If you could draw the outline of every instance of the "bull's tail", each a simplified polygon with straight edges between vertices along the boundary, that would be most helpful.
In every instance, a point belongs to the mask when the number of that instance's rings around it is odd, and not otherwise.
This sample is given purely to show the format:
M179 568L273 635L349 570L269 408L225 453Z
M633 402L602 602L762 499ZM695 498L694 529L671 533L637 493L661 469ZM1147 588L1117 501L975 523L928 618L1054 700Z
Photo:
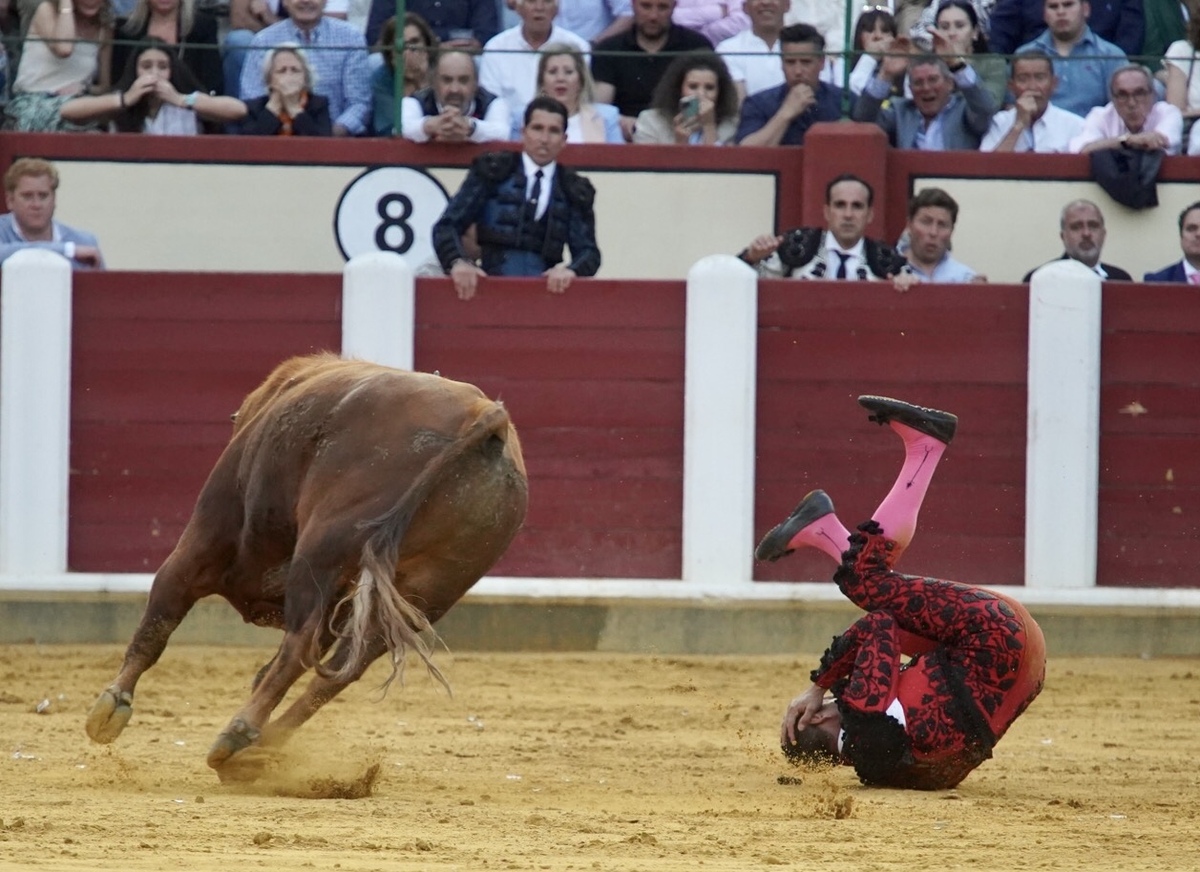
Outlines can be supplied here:
M360 524L360 529L371 531L362 548L361 570L354 590L334 608L334 616L349 605L350 613L339 633L341 652L337 669L318 664L318 672L328 679L341 682L356 679L371 638L381 636L391 656L393 669L383 686L384 691L398 677L402 677L408 649L416 651L433 677L450 691L448 680L432 661L431 646L421 634L432 631L432 624L424 612L401 594L395 583L395 575L401 544L414 516L449 469L461 458L493 437L505 440L510 424L509 414L500 402L494 402L479 415L457 439L447 445L429 461L397 503L382 515Z

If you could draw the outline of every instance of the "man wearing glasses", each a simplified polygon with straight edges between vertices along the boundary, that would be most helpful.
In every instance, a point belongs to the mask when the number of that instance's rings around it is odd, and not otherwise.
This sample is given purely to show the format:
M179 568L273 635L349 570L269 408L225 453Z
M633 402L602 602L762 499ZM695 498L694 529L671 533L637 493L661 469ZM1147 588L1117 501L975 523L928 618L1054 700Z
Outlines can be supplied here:
M1070 142L1071 153L1087 153L1103 149L1160 150L1169 155L1180 154L1182 131L1182 119L1180 110L1168 102L1156 99L1151 72L1142 65L1130 64L1115 70L1110 82L1111 103L1091 110L1086 117L1083 131Z

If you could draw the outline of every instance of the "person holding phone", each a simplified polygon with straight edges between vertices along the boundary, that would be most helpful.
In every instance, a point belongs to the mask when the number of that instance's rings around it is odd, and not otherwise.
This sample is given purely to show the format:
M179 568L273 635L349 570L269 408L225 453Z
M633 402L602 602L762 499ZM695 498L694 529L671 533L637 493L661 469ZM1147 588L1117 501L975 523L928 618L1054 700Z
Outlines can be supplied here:
M656 88L650 107L638 114L633 143L689 145L723 145L732 143L737 128L738 110L737 91L723 59L713 51L699 51L682 55L673 61Z

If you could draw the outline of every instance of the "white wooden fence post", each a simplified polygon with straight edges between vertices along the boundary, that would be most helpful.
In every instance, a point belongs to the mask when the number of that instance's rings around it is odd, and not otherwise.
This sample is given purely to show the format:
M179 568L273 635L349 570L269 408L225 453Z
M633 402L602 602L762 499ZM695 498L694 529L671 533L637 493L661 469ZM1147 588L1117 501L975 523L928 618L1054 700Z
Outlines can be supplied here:
M358 358L401 369L412 370L415 358L414 343L415 281L413 270L404 258L389 252L374 252L353 257L343 269L342 357Z
M1095 273L1074 260L1058 260L1039 269L1032 276L1030 288L1025 547L1025 583L1028 588L1086 588L1095 586L1097 565L1099 419L1101 312L1101 281Z
M727 255L712 255L697 262L689 272L687 281L683 537L683 581L711 588L744 588L752 582L757 334L757 276L744 262Z
M71 369L72 276L70 263L61 255L41 249L26 249L5 260L0 295L0 539L0 575L38 576L65 573L67 566L67 542Z

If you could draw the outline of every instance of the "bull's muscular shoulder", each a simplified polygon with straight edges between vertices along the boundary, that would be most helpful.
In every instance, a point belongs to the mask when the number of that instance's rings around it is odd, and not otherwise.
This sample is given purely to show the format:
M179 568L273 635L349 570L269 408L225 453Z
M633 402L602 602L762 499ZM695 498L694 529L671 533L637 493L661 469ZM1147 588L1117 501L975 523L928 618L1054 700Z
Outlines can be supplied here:
M506 152L490 152L477 157L472 163L471 170L493 185L511 176L520 161L520 152L504 151Z
M590 208L593 204L595 196L595 189L590 181L573 169L559 166L558 171L562 174L561 179L562 188L568 199L572 204L582 208Z

